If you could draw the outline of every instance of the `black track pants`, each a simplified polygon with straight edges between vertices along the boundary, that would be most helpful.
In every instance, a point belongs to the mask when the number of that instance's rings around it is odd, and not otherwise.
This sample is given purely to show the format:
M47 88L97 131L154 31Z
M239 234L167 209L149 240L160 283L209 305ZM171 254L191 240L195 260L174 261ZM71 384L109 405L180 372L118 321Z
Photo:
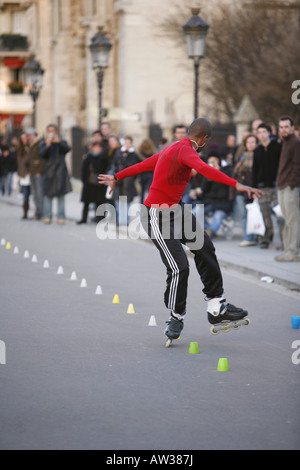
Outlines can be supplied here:
M220 297L223 293L223 281L221 271L216 257L214 245L204 231L203 247L194 249L189 240L186 239L184 229L182 230L180 238L176 237L171 216L170 223L170 236L165 237L161 212L169 209L147 208L141 218L141 221L144 229L160 252L161 258L167 269L167 286L164 299L166 307L182 315L186 310L186 305L189 271L189 263L184 249L182 245L183 244L190 248L194 256L195 265L204 286L203 293L209 298ZM180 214L182 225L184 227L184 205L180 205L181 214ZM193 223L200 227L198 222L194 216L192 216ZM203 238L203 230L201 226L202 234Z

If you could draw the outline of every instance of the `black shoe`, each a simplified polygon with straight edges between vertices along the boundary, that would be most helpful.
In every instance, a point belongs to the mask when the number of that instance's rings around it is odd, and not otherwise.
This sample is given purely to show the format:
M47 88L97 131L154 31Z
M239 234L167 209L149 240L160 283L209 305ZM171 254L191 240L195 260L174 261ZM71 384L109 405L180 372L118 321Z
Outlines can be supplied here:
M184 327L184 323L183 320L180 320L176 318L171 314L171 315L170 319L166 322L168 325L165 331L165 334L168 338L173 339L178 339Z
M221 323L227 321L235 321L240 320L247 316L248 316L248 311L245 310L228 303L227 304L225 298L224 300L220 302L222 303L219 315L215 316L208 312L208 319L209 323L215 325L213 324Z
M269 247L269 243L267 242L262 242L260 246L261 249L268 249Z
M76 223L78 225L85 224L88 222L84 220L81 220Z

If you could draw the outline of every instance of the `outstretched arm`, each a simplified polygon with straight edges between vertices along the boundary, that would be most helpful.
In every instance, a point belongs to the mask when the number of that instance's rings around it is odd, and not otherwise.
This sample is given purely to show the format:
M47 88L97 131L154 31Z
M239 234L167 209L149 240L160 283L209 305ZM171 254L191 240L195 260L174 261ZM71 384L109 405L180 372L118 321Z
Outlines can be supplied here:
M98 177L99 183L111 187L110 194L114 189L117 182L125 178L149 171L153 171L156 165L158 158L160 154L158 153L148 158L143 161L129 167L117 173L116 176L112 175L106 175L100 174Z
M208 179L217 182L233 187L240 192L246 192L249 198L259 198L263 196L263 192L255 188L243 185L236 180L226 175L222 172L214 168L203 162L197 154L197 153L190 149L188 153L187 151L181 153L180 157L183 164L189 167L194 169Z
M264 195L264 194L261 190L247 186L237 182L235 186L235 189L239 192L245 192L248 194L248 198L250 199L255 198L253 199L257 199Z

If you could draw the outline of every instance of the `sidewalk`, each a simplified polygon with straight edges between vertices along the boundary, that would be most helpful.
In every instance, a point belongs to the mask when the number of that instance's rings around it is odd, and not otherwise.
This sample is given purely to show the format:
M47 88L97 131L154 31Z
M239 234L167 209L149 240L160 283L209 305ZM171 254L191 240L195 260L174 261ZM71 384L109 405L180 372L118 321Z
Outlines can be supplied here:
M259 281L264 277L269 277L276 283L284 286L289 289L300 291L300 263L278 263L273 258L281 253L275 250L275 246L279 245L279 237L276 222L274 240L270 248L266 250L262 250L259 246L247 247L240 247L239 245L242 239L241 227L237 223L233 230L233 237L230 241L221 235L214 239L214 243L220 264L224 268L228 267L242 273L247 273L252 275ZM81 219L82 203L80 202L81 182L72 178L73 192L66 196L66 215L71 224ZM22 207L22 198L16 191L10 196L0 196L0 202ZM81 229L74 224L74 230ZM126 226L121 233L126 234ZM54 204L54 214L56 210L56 204ZM30 206L33 207L33 201ZM95 227L94 223L91 228Z

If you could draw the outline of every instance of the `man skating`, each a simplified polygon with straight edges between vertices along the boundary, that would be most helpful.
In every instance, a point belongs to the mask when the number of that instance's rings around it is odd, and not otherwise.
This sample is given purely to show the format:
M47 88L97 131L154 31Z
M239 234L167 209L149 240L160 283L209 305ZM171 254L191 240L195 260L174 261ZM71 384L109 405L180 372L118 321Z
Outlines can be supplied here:
M153 182L150 188L148 198L144 201L146 214L141 217L142 225L160 252L161 258L167 269L167 286L165 294L165 304L171 313L165 333L170 339L178 339L183 328L186 311L187 288L189 273L189 263L182 244L186 245L194 255L196 267L204 286L203 291L206 297L207 305L208 321L213 325L223 322L229 322L243 319L248 315L247 311L226 302L224 298L223 279L215 253L215 249L210 239L200 226L203 239L200 247L192 240L186 237L184 227L186 223L184 206L181 202L181 198L191 177L193 169L207 178L234 187L240 192L247 192L249 198L259 198L263 193L259 190L245 186L221 172L204 163L200 158L196 150L204 147L212 132L212 127L206 119L198 118L190 126L187 137L172 144L153 156L114 175L98 175L100 183L111 187L112 192L117 181L148 171L154 171ZM174 223L177 218L180 212L182 231L177 237L178 224ZM193 227L199 227L199 223L192 214L191 219ZM168 231L164 225L166 219L168 226ZM168 211L167 217L163 216Z

